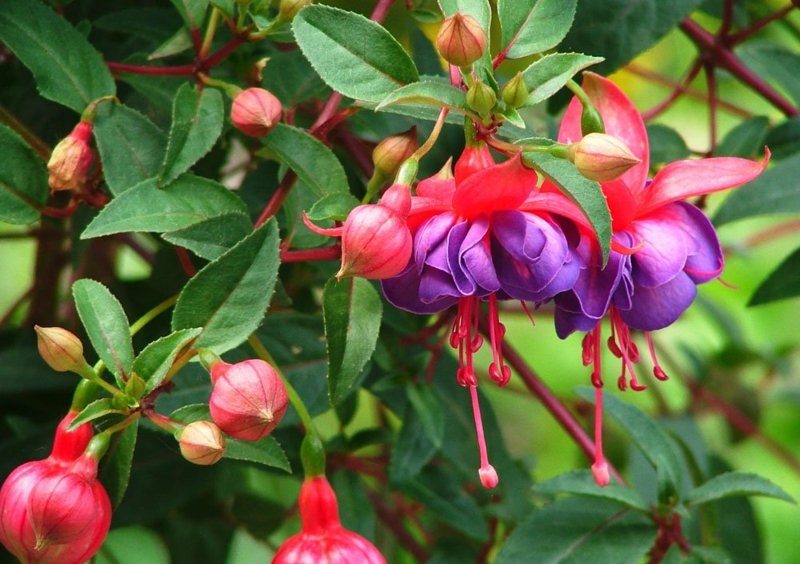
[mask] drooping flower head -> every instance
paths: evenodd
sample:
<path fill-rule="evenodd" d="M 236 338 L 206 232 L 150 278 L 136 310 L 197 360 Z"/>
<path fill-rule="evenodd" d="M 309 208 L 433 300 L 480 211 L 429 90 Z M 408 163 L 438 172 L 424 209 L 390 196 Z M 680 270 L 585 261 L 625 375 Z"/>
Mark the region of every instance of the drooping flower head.
<path fill-rule="evenodd" d="M 585 224 L 579 249 L 583 266 L 573 288 L 556 296 L 556 331 L 562 339 L 576 330 L 589 332 L 584 340 L 584 363 L 593 365 L 592 381 L 598 392 L 598 412 L 602 407 L 599 389 L 602 385 L 600 366 L 601 339 L 599 322 L 607 316 L 612 327 L 608 347 L 622 362 L 622 373 L 618 381 L 619 388 L 645 389 L 636 379 L 632 365 L 639 360 L 639 352 L 630 335 L 631 328 L 644 331 L 657 379 L 665 379 L 666 375 L 658 363 L 649 332 L 671 325 L 695 299 L 698 285 L 717 278 L 723 269 L 723 256 L 715 230 L 706 216 L 696 207 L 684 201 L 688 198 L 719 191 L 746 183 L 758 176 L 766 168 L 769 152 L 761 162 L 729 157 L 677 161 L 667 165 L 649 181 L 649 142 L 642 118 L 629 99 L 610 80 L 586 72 L 583 87 L 602 117 L 607 134 L 620 139 L 640 161 L 616 180 L 600 183 L 612 218 L 612 246 L 608 262 L 603 268 L 599 247 Z M 557 139 L 563 143 L 575 143 L 581 140 L 581 103 L 573 98 L 564 116 Z M 602 448 L 598 448 L 597 466 L 602 467 Z M 555 189 L 545 184 L 543 190 Z"/>

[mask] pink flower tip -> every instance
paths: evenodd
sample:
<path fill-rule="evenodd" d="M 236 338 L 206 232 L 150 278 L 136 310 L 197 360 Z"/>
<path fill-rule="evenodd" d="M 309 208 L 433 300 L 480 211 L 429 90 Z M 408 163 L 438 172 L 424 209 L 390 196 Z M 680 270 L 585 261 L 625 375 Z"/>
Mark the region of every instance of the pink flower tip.
<path fill-rule="evenodd" d="M 601 460 L 596 462 L 592 466 L 592 473 L 595 481 L 600 487 L 604 487 L 610 484 L 610 476 L 608 464 L 605 460 Z"/>
<path fill-rule="evenodd" d="M 253 87 L 242 91 L 234 98 L 231 110 L 231 121 L 244 134 L 253 137 L 261 137 L 265 135 L 281 120 L 282 108 L 280 101 L 270 92 L 262 88 Z"/>
<path fill-rule="evenodd" d="M 497 473 L 494 467 L 490 464 L 486 464 L 486 465 L 480 468 L 478 472 L 481 483 L 485 489 L 492 489 L 496 487 L 499 482 L 499 478 Z"/>
<path fill-rule="evenodd" d="M 411 256 L 412 246 L 412 237 L 404 219 L 394 210 L 399 206 L 404 205 L 399 202 L 391 202 L 394 208 L 381 204 L 367 204 L 356 207 L 350 213 L 344 225 L 342 235 L 342 267 L 336 275 L 338 279 L 350 276 L 358 276 L 370 279 L 382 279 L 391 277 L 401 272 L 406 266 Z"/>

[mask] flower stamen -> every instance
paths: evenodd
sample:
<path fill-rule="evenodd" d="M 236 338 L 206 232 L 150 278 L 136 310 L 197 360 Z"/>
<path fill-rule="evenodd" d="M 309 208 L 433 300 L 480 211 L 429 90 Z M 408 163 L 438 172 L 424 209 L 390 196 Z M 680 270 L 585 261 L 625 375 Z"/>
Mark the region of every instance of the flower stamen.
<path fill-rule="evenodd" d="M 470 391 L 472 402 L 472 407 L 480 458 L 479 477 L 482 484 L 486 489 L 491 489 L 497 486 L 499 479 L 496 471 L 493 466 L 489 463 L 485 438 L 476 385 L 470 385 Z"/>
<path fill-rule="evenodd" d="M 652 363 L 653 363 L 653 374 L 658 380 L 665 381 L 668 379 L 668 376 L 661 366 L 658 360 L 656 353 L 654 344 L 650 332 L 644 332 L 645 339 L 647 343 Z"/>
<path fill-rule="evenodd" d="M 502 353 L 501 345 L 505 332 L 505 327 L 499 320 L 497 302 L 495 294 L 489 295 L 489 331 L 493 360 L 489 368 L 489 375 L 500 386 L 504 386 L 510 380 L 510 370 L 508 366 L 504 364 Z"/>

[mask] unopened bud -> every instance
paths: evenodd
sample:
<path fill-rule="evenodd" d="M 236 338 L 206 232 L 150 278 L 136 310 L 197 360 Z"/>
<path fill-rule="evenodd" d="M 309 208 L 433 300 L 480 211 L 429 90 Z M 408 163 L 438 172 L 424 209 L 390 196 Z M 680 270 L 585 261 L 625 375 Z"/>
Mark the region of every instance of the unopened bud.
<path fill-rule="evenodd" d="M 33 326 L 38 336 L 38 350 L 44 361 L 54 370 L 60 372 L 77 371 L 86 364 L 83 353 L 83 347 L 81 341 L 74 334 L 67 330 L 59 327 L 42 327 L 38 326 Z"/>
<path fill-rule="evenodd" d="M 61 140 L 55 147 L 47 164 L 49 176 L 49 185 L 52 192 L 78 189 L 84 185 L 93 160 L 93 153 L 89 143 L 92 135 L 93 126 L 90 122 L 80 121 L 68 136 Z"/>
<path fill-rule="evenodd" d="M 404 133 L 388 137 L 380 142 L 373 151 L 372 158 L 376 170 L 386 178 L 394 176 L 397 172 L 402 164 L 417 150 L 418 146 L 416 125 Z"/>
<path fill-rule="evenodd" d="M 281 120 L 282 108 L 280 101 L 270 92 L 262 88 L 253 87 L 243 90 L 234 98 L 231 110 L 231 119 L 235 126 L 244 134 L 253 137 L 261 137 L 265 135 Z"/>
<path fill-rule="evenodd" d="M 404 219 L 391 208 L 380 204 L 365 204 L 352 209 L 345 222 L 342 234 L 342 266 L 336 275 L 337 279 L 353 276 L 358 276 L 370 279 L 385 279 L 400 273 L 407 265 L 412 253 L 412 237 Z"/>
<path fill-rule="evenodd" d="M 304 7 L 312 3 L 313 0 L 281 0 L 279 10 L 278 19 L 282 21 L 291 21 L 297 13 Z"/>
<path fill-rule="evenodd" d="M 581 116 L 581 131 L 584 136 L 594 133 L 605 133 L 604 121 L 598 110 L 590 104 L 583 105 Z"/>
<path fill-rule="evenodd" d="M 469 107 L 475 111 L 482 117 L 487 117 L 495 106 L 497 101 L 497 97 L 493 89 L 483 82 L 478 80 L 473 83 L 470 87 L 466 95 L 466 100 Z"/>
<path fill-rule="evenodd" d="M 587 178 L 600 182 L 605 182 L 615 180 L 640 161 L 636 156 L 632 154 L 622 141 L 610 135 L 598 133 L 592 133 L 585 136 L 578 142 L 567 147 L 567 158 L 573 162 L 580 173 Z"/>
<path fill-rule="evenodd" d="M 487 41 L 485 32 L 473 17 L 458 12 L 444 20 L 437 37 L 437 47 L 442 57 L 449 63 L 461 67 L 465 67 L 470 65 L 482 56 L 486 48 Z"/>
<path fill-rule="evenodd" d="M 529 96 L 529 92 L 524 82 L 523 76 L 521 72 L 517 72 L 517 74 L 510 80 L 506 84 L 502 90 L 502 97 L 505 103 L 510 107 L 517 108 L 523 105 Z"/>
<path fill-rule="evenodd" d="M 180 431 L 178 437 L 181 454 L 188 461 L 200 465 L 213 465 L 221 459 L 225 451 L 225 441 L 221 429 L 211 421 L 196 421 L 189 424 Z"/>
<path fill-rule="evenodd" d="M 411 206 L 411 198 L 410 187 L 407 185 L 395 183 L 386 190 L 379 200 L 378 204 L 387 207 L 396 213 L 401 219 L 405 219 L 409 214 Z"/>

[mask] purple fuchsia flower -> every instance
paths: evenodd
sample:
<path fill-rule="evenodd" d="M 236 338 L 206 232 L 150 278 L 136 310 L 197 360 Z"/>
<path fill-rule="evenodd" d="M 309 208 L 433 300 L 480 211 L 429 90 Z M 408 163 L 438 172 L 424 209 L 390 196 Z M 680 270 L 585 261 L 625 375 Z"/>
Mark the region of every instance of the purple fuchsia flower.
<path fill-rule="evenodd" d="M 440 312 L 452 306 L 458 307 L 449 344 L 458 351 L 459 366 L 457 377 L 459 384 L 470 388 L 480 455 L 479 475 L 484 486 L 490 488 L 498 484 L 497 474 L 488 461 L 479 407 L 472 356 L 484 342 L 478 331 L 481 301 L 488 302 L 489 339 L 493 358 L 488 374 L 501 386 L 510 379 L 510 369 L 504 362 L 501 349 L 504 327 L 498 316 L 498 300 L 516 299 L 541 303 L 573 287 L 582 266 L 575 252 L 579 239 L 577 229 L 564 217 L 583 217 L 577 206 L 559 193 L 541 193 L 536 189 L 537 174 L 524 166 L 519 155 L 497 165 L 487 146 L 483 143 L 466 148 L 456 164 L 454 177 L 447 165 L 442 172 L 419 183 L 406 222 L 413 237 L 412 255 L 406 268 L 396 276 L 381 281 L 385 298 L 398 308 L 421 314 Z"/>
<path fill-rule="evenodd" d="M 604 268 L 598 245 L 587 225 L 577 218 L 583 235 L 578 250 L 582 267 L 574 286 L 556 297 L 555 329 L 561 339 L 576 331 L 588 331 L 583 343 L 584 365 L 593 365 L 592 382 L 597 391 L 597 407 L 595 479 L 602 485 L 608 484 L 608 471 L 603 457 L 599 422 L 602 410 L 600 354 L 601 350 L 601 319 L 607 315 L 612 331 L 607 344 L 614 355 L 622 359 L 622 372 L 617 382 L 623 391 L 629 382 L 634 391 L 646 388 L 637 381 L 632 365 L 639 360 L 639 353 L 630 333 L 631 329 L 643 330 L 657 378 L 663 380 L 666 376 L 656 357 L 650 332 L 672 324 L 697 296 L 697 285 L 718 278 L 723 268 L 723 256 L 715 230 L 707 217 L 696 207 L 684 201 L 688 198 L 731 188 L 753 180 L 765 169 L 769 158 L 769 150 L 761 162 L 729 157 L 676 161 L 666 166 L 649 181 L 649 142 L 641 115 L 622 91 L 610 81 L 596 74 L 585 73 L 583 87 L 604 119 L 606 133 L 620 139 L 641 162 L 631 168 L 615 181 L 600 183 L 608 204 L 612 220 L 612 246 L 608 262 Z M 557 139 L 564 144 L 581 140 L 581 103 L 575 98 L 568 106 Z M 543 190 L 556 189 L 544 185 Z"/>

